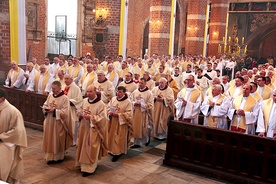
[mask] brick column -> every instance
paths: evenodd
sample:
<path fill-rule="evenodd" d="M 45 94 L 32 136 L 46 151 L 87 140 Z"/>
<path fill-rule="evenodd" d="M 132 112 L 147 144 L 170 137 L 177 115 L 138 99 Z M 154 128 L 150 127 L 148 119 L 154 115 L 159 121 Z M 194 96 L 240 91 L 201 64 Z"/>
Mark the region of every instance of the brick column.
<path fill-rule="evenodd" d="M 154 52 L 160 55 L 165 54 L 167 55 L 169 51 L 169 47 L 170 29 L 170 25 L 171 5 L 171 0 L 151 0 L 150 13 L 149 37 L 149 53 L 151 56 Z"/>
<path fill-rule="evenodd" d="M 187 24 L 186 41 L 185 50 L 185 54 L 193 54 L 191 55 L 198 54 L 203 54 L 204 38 L 205 23 L 206 17 L 206 8 L 208 0 L 200 0 L 196 1 L 192 0 L 188 0 L 188 9 Z"/>
<path fill-rule="evenodd" d="M 208 55 L 218 55 L 218 50 L 219 44 L 221 45 L 220 49 L 222 53 L 224 51 L 223 42 L 223 37 L 225 37 L 226 25 L 226 20 L 229 6 L 228 1 L 229 0 L 212 0 L 211 9 L 210 21 L 209 26 L 209 38 L 208 51 Z"/>
<path fill-rule="evenodd" d="M 106 50 L 106 55 L 108 55 L 114 57 L 118 55 L 119 47 L 119 41 L 120 21 L 120 17 L 121 1 L 99 0 L 97 0 L 96 3 L 96 9 L 107 9 L 107 20 L 106 18 L 107 24 L 108 32 Z"/>

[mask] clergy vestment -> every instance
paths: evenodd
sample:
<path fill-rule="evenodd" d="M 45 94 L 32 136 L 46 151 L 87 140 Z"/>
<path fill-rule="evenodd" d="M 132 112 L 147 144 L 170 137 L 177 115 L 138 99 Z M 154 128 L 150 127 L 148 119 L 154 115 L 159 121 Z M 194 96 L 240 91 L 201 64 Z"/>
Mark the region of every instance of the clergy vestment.
<path fill-rule="evenodd" d="M 92 85 L 95 80 L 96 82 L 97 76 L 96 72 L 93 71 L 89 73 L 88 72 L 84 72 L 86 73 L 81 77 L 81 79 L 79 83 L 80 88 L 81 86 L 82 95 L 85 96 L 86 91 L 87 87 L 91 85 L 91 83 Z"/>
<path fill-rule="evenodd" d="M 177 120 L 198 124 L 198 116 L 200 112 L 200 107 L 202 100 L 202 95 L 200 90 L 199 90 L 195 87 L 191 88 L 184 88 L 179 92 L 177 96 L 177 100 L 175 102 L 176 112 L 176 116 Z M 187 102 L 186 106 L 183 106 L 183 100 L 186 100 Z"/>
<path fill-rule="evenodd" d="M 48 72 L 46 70 L 46 72 L 42 74 L 41 72 L 37 72 L 33 80 L 31 80 L 31 82 L 27 89 L 27 90 L 36 92 L 36 93 L 40 94 L 44 94 L 46 92 L 50 93 L 51 91 L 51 85 L 54 80 L 53 76 Z"/>
<path fill-rule="evenodd" d="M 29 75 L 29 78 L 26 78 L 25 75 L 22 81 L 22 87 L 21 85 L 20 89 L 25 90 L 27 89 L 30 84 L 33 79 L 34 81 L 35 76 L 37 72 L 35 69 L 32 69 L 31 73 L 30 71 L 26 71 L 25 74 Z"/>
<path fill-rule="evenodd" d="M 259 106 L 256 100 L 250 95 L 247 97 L 243 97 L 243 95 L 240 95 L 233 100 L 228 112 L 228 116 L 231 121 L 230 130 L 248 134 L 255 134 L 255 123 L 257 120 L 258 115 L 259 111 Z M 236 112 L 238 110 L 240 109 L 244 110 L 245 116 L 237 115 Z"/>
<path fill-rule="evenodd" d="M 275 130 L 276 124 L 276 120 L 275 116 L 276 112 L 276 104 L 271 97 L 270 99 L 263 101 L 260 108 L 258 117 L 257 126 L 256 132 L 264 132 L 266 137 L 273 138 L 276 134 L 276 128 Z"/>
<path fill-rule="evenodd" d="M 180 91 L 184 86 L 184 82 L 182 81 L 184 81 L 182 75 L 183 74 L 175 74 L 173 75 L 172 76 L 172 77 L 176 82 L 179 88 Z"/>
<path fill-rule="evenodd" d="M 77 133 L 79 125 L 78 126 L 79 120 L 79 119 L 77 116 L 77 110 L 80 109 L 83 100 L 81 91 L 79 87 L 73 82 L 68 86 L 66 86 L 64 91 L 67 96 L 69 99 L 70 106 L 69 109 L 69 120 L 68 122 L 71 127 L 73 135 L 73 145 L 75 145 L 77 137 Z"/>
<path fill-rule="evenodd" d="M 152 90 L 155 86 L 155 82 L 150 78 L 146 81 L 146 86 L 150 89 L 148 90 Z"/>
<path fill-rule="evenodd" d="M 230 84 L 230 86 L 227 91 L 226 94 L 226 96 L 227 94 L 230 98 L 235 99 L 237 96 L 242 95 L 243 91 L 243 86 L 241 86 L 237 87 L 236 85 L 232 86 Z"/>
<path fill-rule="evenodd" d="M 110 72 L 111 73 L 107 72 L 106 77 L 113 85 L 114 89 L 115 89 L 118 84 L 119 79 L 118 74 L 114 71 Z"/>
<path fill-rule="evenodd" d="M 136 83 L 133 83 L 135 82 L 131 79 L 130 81 L 126 81 L 126 80 L 120 83 L 119 83 L 118 87 L 121 86 L 125 87 L 128 95 L 130 95 L 133 91 L 137 89 L 138 87 Z"/>
<path fill-rule="evenodd" d="M 165 77 L 166 74 L 165 71 L 162 73 L 158 73 L 154 75 L 153 80 L 153 81 L 158 82 L 160 81 L 158 80 L 162 77 Z"/>
<path fill-rule="evenodd" d="M 174 113 L 174 94 L 173 90 L 169 87 L 167 86 L 163 89 L 162 89 L 158 86 L 152 90 L 152 91 L 154 98 L 154 108 L 153 129 L 154 137 L 159 139 L 163 139 L 167 138 L 167 125 L 168 117 L 172 114 Z M 158 97 L 160 97 L 164 99 L 162 102 L 155 99 Z"/>
<path fill-rule="evenodd" d="M 63 160 L 65 155 L 65 151 L 72 145 L 72 127 L 68 123 L 69 105 L 69 101 L 68 97 L 62 91 L 59 95 L 49 94 L 47 99 L 43 106 L 43 113 L 45 114 L 44 127 L 43 138 L 42 149 L 45 153 L 45 157 L 46 161 L 54 161 Z M 50 109 L 51 108 L 55 108 L 54 112 L 48 113 L 46 109 Z"/>
<path fill-rule="evenodd" d="M 108 140 L 108 149 L 111 154 L 116 155 L 126 154 L 128 149 L 131 137 L 131 135 L 133 131 L 132 127 L 132 123 L 133 119 L 132 120 L 133 113 L 132 104 L 126 93 L 120 100 L 118 97 L 113 97 L 111 101 L 109 103 L 107 109 L 107 113 L 112 112 L 118 114 L 118 117 L 112 116 L 109 117 Z"/>
<path fill-rule="evenodd" d="M 104 81 L 100 82 L 98 81 L 94 81 L 93 85 L 97 88 L 97 90 L 101 92 L 101 98 L 104 103 L 107 104 L 109 103 L 113 96 L 115 96 L 115 89 L 112 83 L 106 78 L 105 77 Z"/>
<path fill-rule="evenodd" d="M 263 87 L 258 86 L 256 93 L 257 91 L 261 96 L 263 100 L 266 100 L 270 98 L 272 93 L 272 90 L 274 89 L 272 89 L 266 85 Z"/>
<path fill-rule="evenodd" d="M 228 110 L 230 106 L 230 99 L 225 96 L 226 95 L 220 94 L 218 95 L 214 97 L 212 95 L 206 96 L 201 106 L 200 107 L 201 111 L 205 117 L 204 118 L 204 125 L 210 127 L 223 129 L 228 130 L 227 117 Z M 211 103 L 214 102 L 216 106 L 212 107 L 210 106 L 210 102 Z"/>
<path fill-rule="evenodd" d="M 203 76 L 197 76 L 195 79 L 196 82 L 199 82 L 199 85 L 197 85 L 199 90 L 201 90 L 203 96 L 204 95 L 205 95 L 206 90 L 207 92 L 208 87 L 209 87 L 207 78 L 206 77 L 202 75 Z"/>
<path fill-rule="evenodd" d="M 131 72 L 131 71 L 128 67 L 124 69 L 120 69 L 119 68 L 118 73 L 119 78 L 125 79 L 125 75 L 129 72 Z"/>
<path fill-rule="evenodd" d="M 64 79 L 60 79 L 59 77 L 55 79 L 55 81 L 59 81 L 61 84 L 61 89 L 64 90 L 66 86 Z"/>
<path fill-rule="evenodd" d="M 172 80 L 168 81 L 169 85 L 169 87 L 173 90 L 174 100 L 175 101 L 177 97 L 178 91 L 179 93 L 179 89 L 178 85 L 175 80 L 171 79 Z"/>
<path fill-rule="evenodd" d="M 83 100 L 83 104 L 80 112 L 84 115 L 90 115 L 92 119 L 88 120 L 82 118 L 80 124 L 78 135 L 76 155 L 76 166 L 80 168 L 82 172 L 92 173 L 96 170 L 98 162 L 102 159 L 101 158 L 107 155 L 108 147 L 108 123 L 107 116 L 106 107 L 105 103 L 101 99 L 100 94 L 97 94 L 96 98 L 92 100 L 86 98 Z"/>
<path fill-rule="evenodd" d="M 6 86 L 10 86 L 9 87 L 13 85 L 14 87 L 19 88 L 20 88 L 22 84 L 22 80 L 24 79 L 24 70 L 19 67 L 18 66 L 17 70 L 10 69 L 10 71 L 9 71 L 5 82 Z"/>
<path fill-rule="evenodd" d="M 0 163 L 0 180 L 13 183 L 18 180 L 24 175 L 23 158 L 23 152 L 27 145 L 27 137 L 23 118 L 19 110 L 18 110 L 5 99 L 0 105 Z"/>
<path fill-rule="evenodd" d="M 73 79 L 76 84 L 78 84 L 80 79 L 84 73 L 84 69 L 81 65 L 77 64 L 78 65 L 71 65 L 68 69 L 68 73 Z"/>
<path fill-rule="evenodd" d="M 136 89 L 131 95 L 131 99 L 133 104 L 133 106 L 135 102 L 140 102 L 141 106 L 134 106 L 133 108 L 133 130 L 134 144 L 136 145 L 140 145 L 144 144 L 148 142 L 150 138 L 149 135 L 150 128 L 152 127 L 153 121 L 153 112 L 154 100 L 152 92 L 149 90 L 147 86 L 143 89 Z"/>

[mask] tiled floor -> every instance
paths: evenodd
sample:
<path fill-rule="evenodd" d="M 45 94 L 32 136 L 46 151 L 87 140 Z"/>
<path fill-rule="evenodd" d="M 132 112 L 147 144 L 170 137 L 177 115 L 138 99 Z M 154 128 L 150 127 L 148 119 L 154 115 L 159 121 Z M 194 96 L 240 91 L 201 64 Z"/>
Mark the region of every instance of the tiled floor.
<path fill-rule="evenodd" d="M 88 177 L 82 177 L 80 171 L 75 169 L 74 163 L 75 155 L 75 147 L 70 148 L 65 158 L 64 162 L 53 165 L 47 165 L 44 159 L 44 154 L 41 150 L 42 138 L 43 136 L 41 131 L 31 129 L 27 127 L 28 143 L 28 147 L 24 153 L 24 157 L 25 175 L 22 182 L 27 184 L 34 183 L 60 184 L 63 183 L 78 184 L 93 183 L 98 184 L 103 183 L 114 184 L 118 183 L 123 184 L 136 184 L 134 183 L 149 184 L 153 183 L 160 184 L 203 184 L 215 184 L 227 183 L 224 181 L 218 181 L 220 180 L 206 178 L 205 176 L 190 172 L 186 172 L 168 167 L 163 165 L 163 156 L 165 152 L 166 144 L 156 140 L 152 140 L 150 146 L 137 149 L 129 150 L 128 154 L 123 156 L 116 162 L 111 162 L 111 156 L 105 156 L 99 164 L 95 173 Z"/>

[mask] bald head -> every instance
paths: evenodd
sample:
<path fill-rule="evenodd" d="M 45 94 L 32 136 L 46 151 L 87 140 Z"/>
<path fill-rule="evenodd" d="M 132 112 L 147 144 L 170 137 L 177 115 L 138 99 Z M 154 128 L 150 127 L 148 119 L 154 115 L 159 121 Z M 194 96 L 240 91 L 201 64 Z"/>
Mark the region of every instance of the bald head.
<path fill-rule="evenodd" d="M 28 62 L 26 65 L 26 69 L 30 72 L 31 72 L 34 66 L 32 62 Z"/>
<path fill-rule="evenodd" d="M 91 100 L 95 99 L 97 95 L 96 94 L 96 87 L 93 85 L 91 85 L 87 87 L 86 92 L 86 96 Z"/>
<path fill-rule="evenodd" d="M 40 65 L 40 71 L 42 74 L 46 73 L 47 69 L 46 65 L 45 64 L 41 64 L 43 65 Z"/>
<path fill-rule="evenodd" d="M 13 60 L 13 61 L 10 62 L 10 65 L 13 70 L 17 70 L 18 68 L 17 62 Z"/>

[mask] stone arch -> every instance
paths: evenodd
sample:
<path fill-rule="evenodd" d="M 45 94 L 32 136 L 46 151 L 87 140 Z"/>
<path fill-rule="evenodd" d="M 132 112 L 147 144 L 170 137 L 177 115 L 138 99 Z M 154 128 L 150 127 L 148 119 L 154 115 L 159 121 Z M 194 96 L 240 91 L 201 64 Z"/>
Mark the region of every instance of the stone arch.
<path fill-rule="evenodd" d="M 248 50 L 247 54 L 253 56 L 261 57 L 276 56 L 276 45 L 274 44 L 276 40 L 276 22 L 275 22 L 265 25 L 258 29 L 249 36 L 245 44 L 248 45 Z"/>

